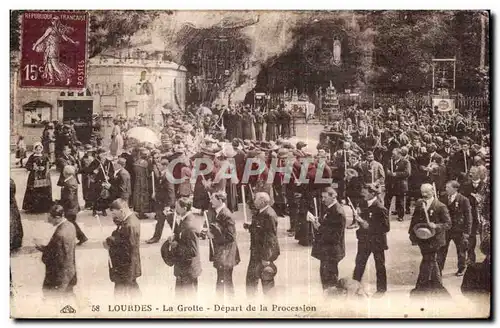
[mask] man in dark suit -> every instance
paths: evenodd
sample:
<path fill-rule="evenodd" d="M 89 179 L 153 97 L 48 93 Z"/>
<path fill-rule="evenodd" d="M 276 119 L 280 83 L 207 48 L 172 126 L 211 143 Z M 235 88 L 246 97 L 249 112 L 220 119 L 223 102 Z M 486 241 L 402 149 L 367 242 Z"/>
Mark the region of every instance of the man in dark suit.
<path fill-rule="evenodd" d="M 481 213 L 485 208 L 481 205 L 486 196 L 487 198 L 487 189 L 489 186 L 485 180 L 481 178 L 481 171 L 479 167 L 471 167 L 469 174 L 470 178 L 463 183 L 460 188 L 460 193 L 469 199 L 471 207 L 472 218 L 471 229 L 469 236 L 467 252 L 467 260 L 468 264 L 476 263 L 476 255 L 475 251 L 477 244 L 477 236 L 482 218 Z"/>
<path fill-rule="evenodd" d="M 461 183 L 465 181 L 465 178 L 471 167 L 473 163 L 473 158 L 469 150 L 469 142 L 466 140 L 459 140 L 461 146 L 461 150 L 457 151 L 451 156 L 448 164 L 449 176 L 450 179 L 456 180 Z"/>
<path fill-rule="evenodd" d="M 141 276 L 141 270 L 140 251 L 139 247 L 140 241 L 140 224 L 138 218 L 129 208 L 127 201 L 120 198 L 113 201 L 110 205 L 110 209 L 113 220 L 117 227 L 115 231 L 103 243 L 105 248 L 109 250 L 109 268 L 110 280 L 115 283 L 115 297 L 134 298 L 140 296 L 140 291 L 136 279 Z"/>
<path fill-rule="evenodd" d="M 355 262 L 356 264 L 353 275 L 353 279 L 361 282 L 369 256 L 373 253 L 375 264 L 377 280 L 377 289 L 376 296 L 382 296 L 387 290 L 387 280 L 385 264 L 385 252 L 388 248 L 387 241 L 387 234 L 390 229 L 389 215 L 388 211 L 381 203 L 378 198 L 380 191 L 380 187 L 376 184 L 368 184 L 363 187 L 362 192 L 364 200 L 361 205 L 361 216 L 358 220 L 361 227 L 356 232 L 358 243 L 358 248 Z"/>
<path fill-rule="evenodd" d="M 247 296 L 254 296 L 256 292 L 259 280 L 261 280 L 263 293 L 268 294 L 274 286 L 274 277 L 267 279 L 262 279 L 262 271 L 266 268 L 274 265 L 273 262 L 277 259 L 280 254 L 280 249 L 277 236 L 277 214 L 270 205 L 270 197 L 268 193 L 264 192 L 255 193 L 254 203 L 257 213 L 253 216 L 251 224 L 245 224 L 244 227 L 250 231 L 250 259 L 246 277 L 246 286 Z"/>
<path fill-rule="evenodd" d="M 191 211 L 192 201 L 188 198 L 183 197 L 177 201 L 175 209 L 177 214 L 176 219 L 173 223 L 174 227 L 174 234 L 168 238 L 174 259 L 174 275 L 176 278 L 175 291 L 177 297 L 182 297 L 187 298 L 193 295 L 197 291 L 198 283 L 198 278 L 202 271 L 200 258 L 198 237 L 196 233 L 195 218 Z"/>
<path fill-rule="evenodd" d="M 57 185 L 61 187 L 63 186 L 63 182 L 65 178 L 63 174 L 63 168 L 69 165 L 75 167 L 75 177 L 78 184 L 80 182 L 79 181 L 76 175 L 78 173 L 79 169 L 79 164 L 77 160 L 71 154 L 71 149 L 69 145 L 64 145 L 62 151 L 62 155 L 58 158 L 56 162 L 56 166 L 60 174 L 57 184 Z"/>
<path fill-rule="evenodd" d="M 78 225 L 76 221 L 77 215 L 80 210 L 78 199 L 78 184 L 75 175 L 75 166 L 68 165 L 63 168 L 62 172 L 64 179 L 62 184 L 60 205 L 64 207 L 64 214 L 67 220 L 71 222 L 75 226 L 76 232 L 76 236 L 78 240 L 78 245 L 81 245 L 87 241 L 88 239 Z"/>
<path fill-rule="evenodd" d="M 410 293 L 415 294 L 433 291 L 447 293 L 442 283 L 442 278 L 437 261 L 437 251 L 446 244 L 446 231 L 450 229 L 451 225 L 451 219 L 447 207 L 434 197 L 434 190 L 431 184 L 422 184 L 421 189 L 422 198 L 417 203 L 412 218 L 409 229 L 409 236 L 411 243 L 419 246 L 422 256 L 419 274 L 415 289 Z M 428 239 L 420 239 L 415 235 L 414 227 L 419 223 L 427 223 L 427 217 L 430 223 L 428 226 L 430 230 L 436 233 Z"/>
<path fill-rule="evenodd" d="M 405 211 L 404 206 L 404 197 L 408 190 L 408 179 L 411 174 L 411 165 L 409 161 L 402 157 L 399 147 L 392 150 L 392 157 L 388 165 L 389 165 L 386 173 L 386 193 L 384 201 L 385 206 L 390 210 L 393 197 L 396 197 L 396 209 L 398 217 L 398 221 L 403 221 Z"/>
<path fill-rule="evenodd" d="M 217 192 L 211 195 L 211 204 L 215 212 L 215 217 L 210 223 L 210 237 L 214 249 L 210 248 L 210 259 L 217 271 L 217 276 L 216 289 L 218 296 L 234 296 L 234 286 L 232 277 L 233 269 L 240 261 L 240 255 L 236 240 L 236 234 L 235 221 L 231 212 L 225 204 L 227 197 L 225 192 Z"/>
<path fill-rule="evenodd" d="M 126 159 L 121 157 L 116 160 L 114 167 L 114 175 L 111 177 L 109 182 L 110 186 L 111 200 L 120 198 L 126 200 L 128 203 L 131 195 L 131 178 L 129 172 L 125 169 L 126 163 Z"/>
<path fill-rule="evenodd" d="M 446 232 L 446 244 L 438 251 L 438 262 L 440 270 L 443 270 L 447 255 L 450 242 L 452 239 L 457 249 L 458 263 L 458 270 L 455 276 L 463 276 L 466 269 L 466 253 L 468 245 L 468 240 L 471 233 L 472 218 L 470 202 L 469 202 L 468 198 L 458 193 L 460 185 L 457 181 L 453 180 L 446 183 L 446 189 L 447 197 L 442 201 L 448 208 L 451 219 L 451 229 Z"/>
<path fill-rule="evenodd" d="M 337 193 L 332 187 L 326 187 L 322 193 L 322 201 L 325 206 L 325 213 L 323 217 L 313 221 L 314 230 L 316 231 L 311 256 L 320 260 L 320 276 L 323 290 L 336 286 L 338 279 L 338 264 L 345 256 L 345 239 L 346 217 L 342 205 L 337 202 Z"/>
<path fill-rule="evenodd" d="M 152 196 L 154 201 L 155 217 L 157 221 L 153 237 L 146 242 L 149 243 L 157 243 L 161 238 L 167 216 L 164 211 L 167 211 L 173 213 L 175 206 L 176 195 L 175 194 L 174 179 L 171 172 L 168 169 L 169 162 L 167 158 L 163 157 L 160 162 L 160 166 L 159 177 L 155 179 L 155 189 Z M 172 224 L 171 219 L 172 221 L 173 216 L 169 215 L 170 219 L 168 224 Z"/>
<path fill-rule="evenodd" d="M 54 233 L 48 244 L 44 246 L 35 241 L 35 245 L 36 249 L 42 252 L 42 261 L 46 267 L 46 271 L 42 289 L 45 297 L 74 297 L 73 288 L 77 282 L 75 255 L 76 237 L 76 232 L 73 224 L 67 221 L 63 216 L 64 210 L 62 206 L 58 205 L 54 205 L 51 209 L 47 221 L 55 227 Z"/>

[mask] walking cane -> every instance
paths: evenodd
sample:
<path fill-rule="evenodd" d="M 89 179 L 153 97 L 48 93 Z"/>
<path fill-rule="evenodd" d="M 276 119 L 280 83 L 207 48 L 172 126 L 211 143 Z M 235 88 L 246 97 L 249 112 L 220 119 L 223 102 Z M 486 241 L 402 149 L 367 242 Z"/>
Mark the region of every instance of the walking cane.
<path fill-rule="evenodd" d="M 101 233 L 104 234 L 104 230 L 100 220 L 100 218 L 98 214 L 97 213 L 94 217 L 96 218 L 100 228 Z M 108 252 L 108 265 L 109 265 L 112 270 L 113 268 L 113 267 L 111 259 L 109 253 L 109 249 Z"/>

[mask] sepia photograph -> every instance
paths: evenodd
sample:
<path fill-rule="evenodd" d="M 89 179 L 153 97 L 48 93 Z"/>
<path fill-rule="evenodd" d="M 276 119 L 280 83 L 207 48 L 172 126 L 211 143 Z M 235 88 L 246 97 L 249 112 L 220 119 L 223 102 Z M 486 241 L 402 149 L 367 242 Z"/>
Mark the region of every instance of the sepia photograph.
<path fill-rule="evenodd" d="M 491 234 L 492 207 L 491 186 L 491 12 L 487 10 L 10 10 L 10 317 L 14 319 L 148 318 L 189 319 L 490 319 L 492 315 Z"/>

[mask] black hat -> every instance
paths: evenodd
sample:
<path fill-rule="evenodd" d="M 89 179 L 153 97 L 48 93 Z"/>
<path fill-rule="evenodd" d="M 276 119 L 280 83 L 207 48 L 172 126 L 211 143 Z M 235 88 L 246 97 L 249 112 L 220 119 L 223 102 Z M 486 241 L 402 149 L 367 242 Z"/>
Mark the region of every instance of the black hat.
<path fill-rule="evenodd" d="M 260 270 L 260 276 L 263 281 L 269 281 L 273 279 L 277 273 L 277 268 L 273 262 L 270 262 L 269 264 L 265 266 L 261 264 L 262 268 Z"/>
<path fill-rule="evenodd" d="M 175 263 L 175 258 L 174 253 L 170 246 L 171 242 L 169 239 L 165 241 L 161 247 L 161 255 L 165 263 L 169 266 L 173 266 Z"/>
<path fill-rule="evenodd" d="M 297 141 L 296 148 L 299 149 L 307 146 L 307 144 L 301 141 L 299 141 L 298 143 Z"/>

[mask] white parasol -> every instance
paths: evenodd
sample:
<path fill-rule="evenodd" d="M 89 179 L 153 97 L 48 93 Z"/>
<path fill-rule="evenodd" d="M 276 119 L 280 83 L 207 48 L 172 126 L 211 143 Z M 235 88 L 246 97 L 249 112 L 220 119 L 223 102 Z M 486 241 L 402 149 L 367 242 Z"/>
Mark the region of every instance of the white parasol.
<path fill-rule="evenodd" d="M 211 115 L 213 114 L 211 109 L 207 108 L 209 107 L 201 106 L 203 107 L 200 107 L 198 111 L 198 115 Z"/>
<path fill-rule="evenodd" d="M 144 127 L 135 127 L 127 131 L 127 139 L 131 140 L 132 139 L 140 143 L 150 143 L 158 147 L 161 143 L 159 136 L 152 130 L 150 128 Z"/>

